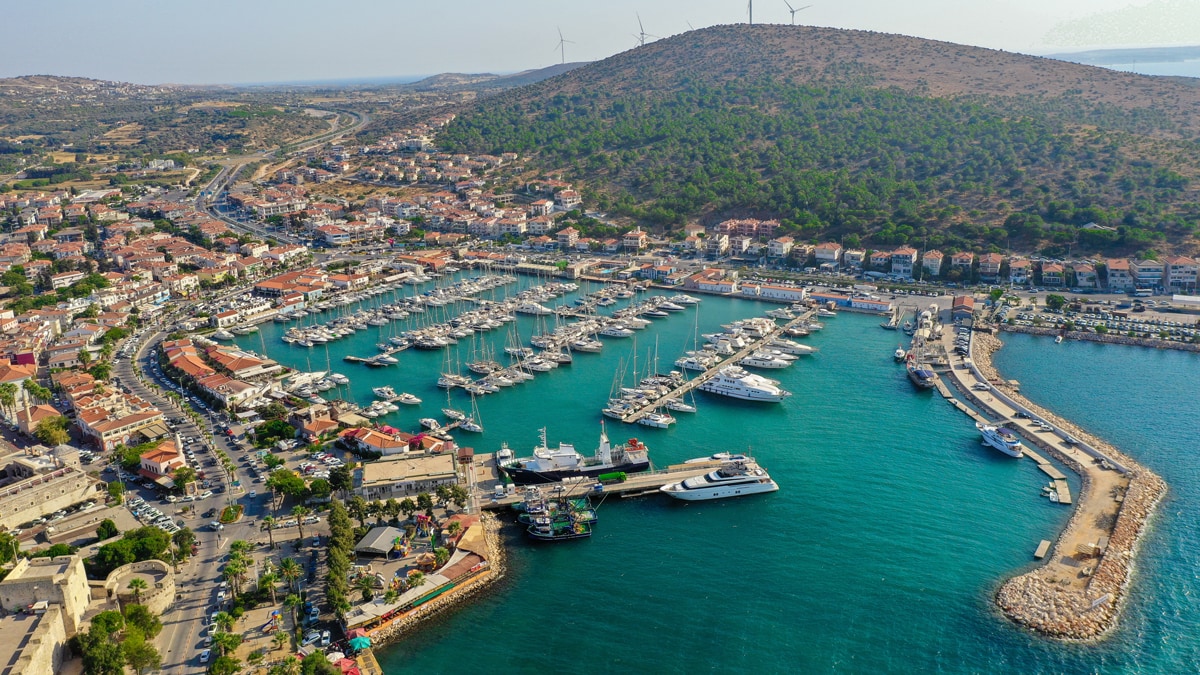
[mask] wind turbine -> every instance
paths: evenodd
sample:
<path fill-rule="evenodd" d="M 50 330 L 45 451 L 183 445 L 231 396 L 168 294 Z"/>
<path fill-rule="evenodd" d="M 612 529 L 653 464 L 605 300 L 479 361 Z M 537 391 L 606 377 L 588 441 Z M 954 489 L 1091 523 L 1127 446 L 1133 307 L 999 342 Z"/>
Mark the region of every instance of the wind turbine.
<path fill-rule="evenodd" d="M 643 24 L 640 18 L 640 14 L 635 13 L 637 17 L 639 25 L 639 33 L 634 35 L 635 39 L 638 39 L 638 47 L 644 46 L 647 37 L 655 38 L 659 37 L 654 35 L 645 33 Z"/>
<path fill-rule="evenodd" d="M 565 64 L 565 44 L 569 43 L 574 44 L 575 43 L 564 38 L 560 28 L 558 28 L 558 32 L 560 39 L 558 44 L 555 49 L 561 51 L 561 60 L 562 64 Z"/>
<path fill-rule="evenodd" d="M 787 0 L 784 0 L 791 14 L 791 25 L 795 25 L 795 14 L 798 12 L 811 7 L 813 5 L 808 5 L 803 7 L 797 8 L 793 8 Z"/>
<path fill-rule="evenodd" d="M 753 25 L 753 0 L 748 0 L 748 5 L 749 25 Z"/>

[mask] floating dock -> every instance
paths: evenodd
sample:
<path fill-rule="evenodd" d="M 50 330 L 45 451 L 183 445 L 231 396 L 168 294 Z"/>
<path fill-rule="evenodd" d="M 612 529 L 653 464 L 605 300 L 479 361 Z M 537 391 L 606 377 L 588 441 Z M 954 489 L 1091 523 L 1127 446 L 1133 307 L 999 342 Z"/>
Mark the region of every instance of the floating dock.
<path fill-rule="evenodd" d="M 1041 540 L 1034 554 L 1034 559 L 1040 559 L 1044 558 L 1048 551 L 1051 545 L 1051 541 L 1047 540 Z"/>

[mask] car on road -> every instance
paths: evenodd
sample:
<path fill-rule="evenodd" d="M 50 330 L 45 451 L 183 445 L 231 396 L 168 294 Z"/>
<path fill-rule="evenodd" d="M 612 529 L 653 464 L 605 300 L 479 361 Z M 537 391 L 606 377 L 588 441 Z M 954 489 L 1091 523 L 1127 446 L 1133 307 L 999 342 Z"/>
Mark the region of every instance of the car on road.
<path fill-rule="evenodd" d="M 206 649 L 201 652 L 200 657 L 199 656 L 200 663 L 208 663 L 211 657 L 211 650 Z"/>
<path fill-rule="evenodd" d="M 211 490 L 207 490 L 201 494 L 196 498 L 201 499 L 207 499 L 213 496 L 215 494 Z"/>
<path fill-rule="evenodd" d="M 316 631 L 312 631 L 305 636 L 302 642 L 302 646 L 306 646 L 318 642 L 321 638 L 321 634 Z"/>
<path fill-rule="evenodd" d="M 207 519 L 213 517 L 217 512 L 217 508 L 211 508 L 206 511 L 202 513 L 202 517 Z"/>

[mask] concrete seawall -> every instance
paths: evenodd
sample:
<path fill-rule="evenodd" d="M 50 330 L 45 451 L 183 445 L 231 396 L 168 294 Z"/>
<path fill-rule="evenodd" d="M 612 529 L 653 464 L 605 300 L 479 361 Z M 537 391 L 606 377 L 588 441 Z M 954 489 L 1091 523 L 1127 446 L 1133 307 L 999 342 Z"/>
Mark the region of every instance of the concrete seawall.
<path fill-rule="evenodd" d="M 1059 328 L 1000 324 L 1000 330 L 1007 332 L 1012 332 L 1051 337 L 1062 335 L 1068 340 L 1076 340 L 1112 344 L 1196 352 L 1200 352 L 1200 344 L 1188 343 L 1152 338 L 1131 337 L 1114 333 L 1103 334 L 1081 331 L 1063 331 Z"/>

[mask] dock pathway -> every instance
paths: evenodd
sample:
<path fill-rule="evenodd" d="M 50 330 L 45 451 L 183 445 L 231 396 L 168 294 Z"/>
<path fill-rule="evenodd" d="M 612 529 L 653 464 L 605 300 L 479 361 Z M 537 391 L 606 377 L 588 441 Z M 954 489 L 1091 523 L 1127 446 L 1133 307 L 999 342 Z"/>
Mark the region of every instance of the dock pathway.
<path fill-rule="evenodd" d="M 736 363 L 773 340 L 777 339 L 788 329 L 811 320 L 815 310 L 807 310 L 798 317 L 778 326 L 760 338 L 755 340 L 742 349 L 727 357 L 688 381 L 664 394 L 650 401 L 619 419 L 625 423 L 635 423 L 648 413 L 664 405 L 667 400 L 679 398 L 711 379 L 725 366 Z"/>

